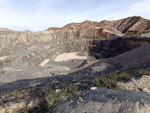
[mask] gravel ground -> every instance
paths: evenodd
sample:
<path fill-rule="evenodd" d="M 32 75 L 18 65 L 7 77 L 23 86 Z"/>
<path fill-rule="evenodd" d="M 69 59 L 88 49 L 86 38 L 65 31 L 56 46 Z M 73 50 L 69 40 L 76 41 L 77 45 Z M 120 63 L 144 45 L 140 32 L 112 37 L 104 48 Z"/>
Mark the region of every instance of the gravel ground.
<path fill-rule="evenodd" d="M 149 83 L 150 79 L 150 76 L 148 75 L 143 75 L 141 78 L 137 79 L 132 78 L 132 81 L 128 82 L 119 82 L 118 85 L 119 85 L 121 89 L 132 90 L 146 92 L 144 93 L 150 94 L 150 81 Z"/>
<path fill-rule="evenodd" d="M 150 96 L 146 94 L 144 94 L 137 92 L 125 90 L 119 91 L 115 91 L 107 89 L 102 89 L 102 88 L 100 89 L 84 91 L 80 94 L 77 96 L 73 98 L 62 101 L 57 107 L 56 113 L 148 113 L 150 110 Z"/>

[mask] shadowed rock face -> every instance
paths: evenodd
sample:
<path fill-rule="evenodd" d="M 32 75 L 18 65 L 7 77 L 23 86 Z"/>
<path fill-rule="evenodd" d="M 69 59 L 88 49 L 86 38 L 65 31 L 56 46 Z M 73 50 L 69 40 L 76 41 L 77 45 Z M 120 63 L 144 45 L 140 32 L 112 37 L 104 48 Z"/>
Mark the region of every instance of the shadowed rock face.
<path fill-rule="evenodd" d="M 90 52 L 94 52 L 98 54 L 95 54 L 98 56 L 99 54 L 99 58 L 108 58 L 116 56 L 122 53 L 130 50 L 142 45 L 150 44 L 150 39 L 146 38 L 134 37 L 116 37 L 118 38 L 113 38 L 106 40 L 93 40 L 93 44 L 94 46 L 90 48 Z"/>

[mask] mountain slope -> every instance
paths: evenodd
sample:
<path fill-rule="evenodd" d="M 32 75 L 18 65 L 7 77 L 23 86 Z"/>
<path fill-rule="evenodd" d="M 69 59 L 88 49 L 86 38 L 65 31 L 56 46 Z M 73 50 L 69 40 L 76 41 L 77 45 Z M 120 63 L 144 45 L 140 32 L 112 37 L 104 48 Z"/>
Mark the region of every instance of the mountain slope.
<path fill-rule="evenodd" d="M 141 32 L 145 30 L 149 30 L 150 28 L 150 20 L 142 18 L 143 17 L 137 16 L 132 16 L 134 17 L 130 17 L 118 20 L 110 21 L 105 20 L 100 22 L 92 21 L 87 21 L 89 20 L 79 23 L 72 23 L 68 24 L 61 28 L 48 28 L 47 31 L 58 30 L 77 30 L 81 31 L 79 30 L 92 29 L 96 29 L 105 28 L 111 30 L 109 31 L 114 31 L 115 28 L 115 31 L 118 31 L 124 34 L 128 32 L 129 31 L 136 31 Z"/>

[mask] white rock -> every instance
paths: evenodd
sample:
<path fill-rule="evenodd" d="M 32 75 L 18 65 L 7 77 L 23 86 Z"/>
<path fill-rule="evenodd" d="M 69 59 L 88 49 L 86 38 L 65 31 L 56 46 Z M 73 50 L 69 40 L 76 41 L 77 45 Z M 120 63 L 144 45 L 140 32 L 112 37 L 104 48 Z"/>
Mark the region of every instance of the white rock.
<path fill-rule="evenodd" d="M 96 90 L 98 88 L 96 87 L 91 87 L 90 90 Z"/>
<path fill-rule="evenodd" d="M 81 83 L 79 82 L 77 83 L 73 84 L 75 85 L 81 85 Z"/>
<path fill-rule="evenodd" d="M 132 77 L 131 80 L 135 82 L 136 81 L 134 77 Z"/>
<path fill-rule="evenodd" d="M 142 91 L 148 94 L 150 94 L 150 90 L 149 90 L 145 87 Z"/>
<path fill-rule="evenodd" d="M 59 93 L 61 90 L 60 89 L 56 89 L 56 93 Z"/>

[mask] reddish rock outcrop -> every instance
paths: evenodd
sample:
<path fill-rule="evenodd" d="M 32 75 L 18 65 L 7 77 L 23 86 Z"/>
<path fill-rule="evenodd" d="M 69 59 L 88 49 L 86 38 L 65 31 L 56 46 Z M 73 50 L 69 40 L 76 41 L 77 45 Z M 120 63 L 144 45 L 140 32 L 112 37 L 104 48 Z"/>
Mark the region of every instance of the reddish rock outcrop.
<path fill-rule="evenodd" d="M 134 17 L 130 17 L 118 20 L 110 21 L 104 20 L 100 22 L 86 20 L 86 21 L 79 23 L 72 23 L 68 24 L 61 28 L 50 28 L 46 30 L 50 32 L 53 31 L 68 31 L 79 32 L 79 33 L 81 36 L 83 32 L 87 31 L 94 30 L 94 34 L 89 34 L 95 37 L 106 38 L 116 36 L 122 36 L 124 33 L 126 36 L 137 35 L 144 31 L 146 31 L 150 29 L 150 20 L 142 18 L 143 17 L 137 16 L 132 16 Z"/>

